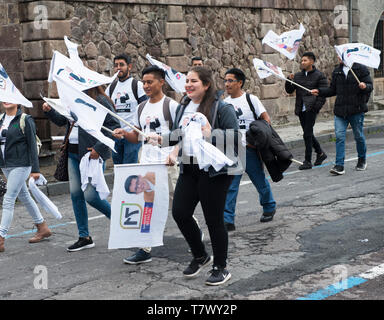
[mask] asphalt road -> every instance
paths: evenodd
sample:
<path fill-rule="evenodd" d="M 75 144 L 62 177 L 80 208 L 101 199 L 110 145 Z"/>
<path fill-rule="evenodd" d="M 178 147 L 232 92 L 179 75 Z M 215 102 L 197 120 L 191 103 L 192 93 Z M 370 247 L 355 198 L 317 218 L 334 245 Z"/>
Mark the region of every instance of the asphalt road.
<path fill-rule="evenodd" d="M 138 266 L 128 266 L 121 260 L 135 250 L 108 250 L 109 221 L 89 206 L 89 228 L 96 245 L 91 249 L 69 254 L 65 249 L 77 239 L 77 231 L 69 195 L 56 196 L 52 199 L 63 215 L 63 219 L 59 221 L 45 214 L 54 234 L 50 239 L 38 244 L 29 244 L 28 239 L 32 234 L 32 222 L 23 207 L 18 205 L 15 212 L 13 224 L 6 242 L 6 251 L 0 254 L 0 300 L 32 299 L 79 300 L 187 300 L 230 300 L 234 303 L 241 300 L 293 300 L 311 297 L 342 300 L 384 299 L 383 279 L 380 275 L 361 284 L 346 281 L 383 263 L 384 259 L 384 191 L 383 166 L 384 152 L 384 140 L 383 133 L 368 135 L 368 167 L 366 172 L 359 172 L 354 169 L 357 161 L 354 141 L 348 141 L 346 152 L 346 175 L 334 176 L 329 173 L 335 153 L 334 141 L 323 145 L 329 157 L 322 166 L 300 172 L 293 163 L 280 183 L 272 183 L 273 192 L 278 205 L 278 210 L 273 221 L 268 223 L 259 223 L 261 209 L 256 191 L 245 174 L 243 178 L 238 199 L 236 223 L 236 231 L 229 233 L 228 269 L 232 275 L 231 281 L 220 287 L 208 287 L 204 283 L 208 276 L 204 270 L 195 279 L 183 279 L 182 272 L 191 259 L 187 245 L 169 214 L 164 239 L 164 246 L 152 249 L 153 262 Z M 208 233 L 204 224 L 200 206 L 196 214 L 203 227 L 207 249 L 211 252 Z M 292 150 L 296 159 L 301 160 L 304 154 L 303 147 Z M 337 284 L 337 291 L 323 290 L 333 284 Z"/>

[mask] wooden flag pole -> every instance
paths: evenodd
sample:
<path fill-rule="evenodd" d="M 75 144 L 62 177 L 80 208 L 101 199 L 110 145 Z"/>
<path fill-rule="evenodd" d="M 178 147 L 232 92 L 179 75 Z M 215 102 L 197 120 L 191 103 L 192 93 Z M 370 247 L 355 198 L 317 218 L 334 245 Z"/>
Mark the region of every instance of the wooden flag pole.
<path fill-rule="evenodd" d="M 290 158 L 290 161 L 296 163 L 300 165 L 303 165 L 303 163 L 299 161 L 292 158 L 291 160 Z"/>
<path fill-rule="evenodd" d="M 355 78 L 360 85 L 361 82 L 358 78 L 354 71 L 353 72 L 352 67 L 348 67 L 349 69 L 352 73 Z"/>
<path fill-rule="evenodd" d="M 300 85 L 293 81 L 287 78 L 284 79 L 287 81 L 288 81 L 293 84 L 311 93 L 311 90 L 301 85 Z"/>

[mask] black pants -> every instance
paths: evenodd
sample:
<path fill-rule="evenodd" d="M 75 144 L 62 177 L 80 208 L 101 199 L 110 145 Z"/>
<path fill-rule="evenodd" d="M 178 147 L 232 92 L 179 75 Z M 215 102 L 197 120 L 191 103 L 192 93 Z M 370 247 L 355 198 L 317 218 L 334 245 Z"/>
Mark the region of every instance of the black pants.
<path fill-rule="evenodd" d="M 196 222 L 192 216 L 197 205 L 200 201 L 209 232 L 214 256 L 214 265 L 225 267 L 226 265 L 228 246 L 228 236 L 226 228 L 224 224 L 224 209 L 227 192 L 232 180 L 233 176 L 225 175 L 221 175 L 210 178 L 208 172 L 199 169 L 198 165 L 183 165 L 183 173 L 179 175 L 174 194 L 172 213 L 173 217 L 191 249 L 194 258 L 199 258 L 207 255 L 204 244 L 201 240 L 200 230 Z"/>
<path fill-rule="evenodd" d="M 320 154 L 323 152 L 318 141 L 315 137 L 313 133 L 313 128 L 315 124 L 317 114 L 315 112 L 309 111 L 304 111 L 306 112 L 301 112 L 299 113 L 299 117 L 302 129 L 303 129 L 303 136 L 305 144 L 305 160 L 311 162 L 312 160 L 312 147 L 313 147 L 316 153 Z"/>

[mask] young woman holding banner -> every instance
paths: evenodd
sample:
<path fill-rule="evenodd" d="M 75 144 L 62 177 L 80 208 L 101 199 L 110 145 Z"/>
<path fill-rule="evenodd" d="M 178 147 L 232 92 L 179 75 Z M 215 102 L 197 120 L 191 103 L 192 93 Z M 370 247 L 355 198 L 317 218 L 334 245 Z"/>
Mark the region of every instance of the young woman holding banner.
<path fill-rule="evenodd" d="M 100 157 L 105 161 L 111 157 L 111 150 L 105 145 L 89 134 L 79 126 L 74 125 L 65 117 L 61 115 L 53 109 L 45 102 L 42 107 L 48 118 L 58 126 L 67 126 L 66 136 L 69 135 L 68 154 L 68 165 L 69 185 L 72 203 L 79 234 L 79 240 L 66 249 L 71 252 L 94 247 L 94 243 L 92 239 L 89 235 L 88 224 L 88 214 L 86 202 L 109 218 L 111 214 L 111 206 L 107 200 L 101 200 L 99 194 L 91 184 L 88 184 L 87 189 L 83 192 L 81 188 L 81 176 L 79 168 L 80 162 L 83 156 L 90 151 L 90 159 L 97 159 Z M 103 87 L 99 86 L 94 88 L 88 89 L 86 92 L 89 96 L 113 112 L 113 106 L 112 101 L 105 95 Z M 120 125 L 116 119 L 109 114 L 105 118 L 103 126 L 111 130 L 117 129 Z M 113 137 L 111 133 L 102 129 L 103 134 L 109 137 Z"/>
<path fill-rule="evenodd" d="M 51 236 L 51 232 L 48 227 L 38 207 L 28 191 L 25 181 L 30 177 L 32 177 L 37 180 L 40 176 L 39 169 L 39 164 L 36 141 L 36 131 L 35 124 L 31 116 L 24 117 L 25 126 L 22 131 L 20 123 L 23 112 L 17 104 L 3 102 L 2 105 L 6 112 L 0 116 L 0 166 L 7 180 L 7 190 L 3 199 L 3 208 L 0 229 L 0 253 L 5 250 L 4 242 L 13 218 L 14 208 L 17 196 L 25 206 L 33 219 L 38 231 L 29 241 L 31 243 L 36 243 Z"/>
<path fill-rule="evenodd" d="M 193 277 L 199 273 L 201 269 L 212 263 L 212 258 L 207 252 L 200 236 L 200 230 L 193 216 L 196 206 L 200 201 L 205 219 L 209 231 L 213 252 L 213 266 L 210 277 L 206 280 L 206 285 L 221 285 L 230 279 L 231 275 L 226 268 L 228 245 L 228 236 L 224 221 L 224 209 L 227 192 L 232 180 L 233 176 L 228 174 L 228 166 L 216 172 L 211 165 L 207 170 L 200 170 L 195 157 L 190 153 L 188 143 L 189 139 L 181 134 L 178 146 L 183 155 L 180 159 L 180 174 L 176 186 L 173 203 L 172 214 L 180 230 L 191 248 L 193 259 L 183 273 L 185 277 Z M 220 131 L 223 137 L 228 130 L 233 130 L 235 134 L 234 143 L 232 147 L 226 140 L 226 150 L 233 147 L 236 154 L 238 137 L 239 131 L 238 121 L 233 106 L 225 103 L 219 99 L 212 76 L 212 72 L 208 69 L 203 67 L 193 67 L 188 73 L 185 87 L 187 95 L 177 109 L 173 129 L 173 133 L 181 127 L 185 126 L 186 118 L 192 119 L 197 112 L 203 114 L 209 122 L 209 127 Z M 168 165 L 174 165 L 177 157 L 177 150 L 168 159 Z M 164 136 L 158 140 L 164 144 L 168 144 L 169 138 Z M 202 125 L 203 135 L 207 136 L 207 125 Z M 150 137 L 156 141 L 156 137 Z"/>

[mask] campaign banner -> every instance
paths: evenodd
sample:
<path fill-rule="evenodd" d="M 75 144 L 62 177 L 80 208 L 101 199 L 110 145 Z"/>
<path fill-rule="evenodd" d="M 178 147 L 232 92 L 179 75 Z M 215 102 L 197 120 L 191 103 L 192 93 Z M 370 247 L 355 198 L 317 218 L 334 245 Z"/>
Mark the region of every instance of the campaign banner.
<path fill-rule="evenodd" d="M 167 167 L 163 164 L 124 164 L 114 166 L 114 182 L 111 209 L 110 232 L 108 247 L 109 249 L 154 247 L 163 245 L 163 236 L 168 214 L 169 201 L 168 180 L 168 174 Z"/>
<path fill-rule="evenodd" d="M 286 79 L 283 73 L 281 68 L 270 63 L 256 58 L 253 58 L 253 63 L 259 77 L 262 79 L 266 78 L 272 75 L 274 75 L 279 78 L 284 80 Z"/>
<path fill-rule="evenodd" d="M 62 79 L 55 76 L 54 78 L 56 82 L 60 99 L 60 103 L 56 100 L 51 101 L 46 98 L 44 100 L 59 113 L 65 116 L 70 120 L 72 119 L 77 122 L 75 123 L 91 135 L 106 145 L 112 150 L 114 151 L 114 141 L 102 134 L 101 130 L 106 116 L 111 111 L 93 99 L 82 91 L 78 91 Z M 66 116 L 69 112 L 70 117 Z"/>
<path fill-rule="evenodd" d="M 354 63 L 358 63 L 366 66 L 374 68 L 378 68 L 380 64 L 380 57 L 381 51 L 365 44 L 361 43 L 349 43 L 341 45 L 335 46 L 335 49 L 338 55 L 345 65 L 351 68 Z"/>
<path fill-rule="evenodd" d="M 3 102 L 11 103 L 16 104 L 20 104 L 29 108 L 33 107 L 32 103 L 23 96 L 13 83 L 2 64 L 0 62 L 0 101 Z"/>
<path fill-rule="evenodd" d="M 78 66 L 82 67 L 83 65 L 83 63 L 79 56 L 77 47 L 79 45 L 69 40 L 67 36 L 64 36 L 64 40 L 71 60 L 78 64 Z"/>
<path fill-rule="evenodd" d="M 146 57 L 151 64 L 157 66 L 165 71 L 166 75 L 166 80 L 169 85 L 177 92 L 180 93 L 184 93 L 185 91 L 186 76 L 182 73 L 177 71 L 169 66 L 159 61 L 154 59 L 148 54 L 147 53 Z"/>
<path fill-rule="evenodd" d="M 268 32 L 262 40 L 262 44 L 266 44 L 284 55 L 291 60 L 295 58 L 297 52 L 305 30 L 304 26 L 301 23 L 299 29 L 297 29 L 282 33 L 281 35 L 276 34 L 274 31 L 270 30 Z"/>
<path fill-rule="evenodd" d="M 69 58 L 57 51 L 54 51 L 50 66 L 50 69 L 48 77 L 48 82 L 53 82 L 55 78 L 59 78 L 78 90 L 83 91 L 95 87 L 113 82 L 118 73 L 117 73 L 112 77 L 108 77 L 91 70 L 87 68 L 83 65 L 79 65 L 79 63 L 76 59 L 74 60 Z M 73 50 L 69 51 L 73 54 Z"/>

